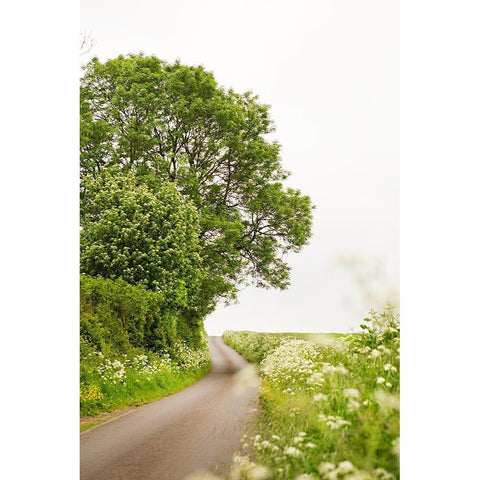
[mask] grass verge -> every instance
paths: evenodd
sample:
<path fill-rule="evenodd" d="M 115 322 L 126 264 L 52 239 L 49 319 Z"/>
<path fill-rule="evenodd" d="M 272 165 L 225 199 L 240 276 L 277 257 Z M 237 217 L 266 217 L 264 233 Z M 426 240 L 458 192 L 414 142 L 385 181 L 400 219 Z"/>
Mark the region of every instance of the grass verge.
<path fill-rule="evenodd" d="M 130 406 L 139 406 L 159 399 L 177 392 L 189 386 L 201 378 L 210 370 L 211 362 L 207 343 L 205 341 L 199 349 L 193 350 L 183 343 L 179 343 L 175 349 L 175 358 L 171 358 L 169 354 L 165 353 L 161 355 L 150 351 L 133 350 L 126 354 L 107 355 L 84 343 L 81 348 L 80 377 L 80 401 L 81 431 L 85 430 L 114 416 L 118 415 L 118 411 Z"/>
<path fill-rule="evenodd" d="M 244 438 L 244 453 L 236 456 L 231 478 L 244 479 L 256 478 L 286 480 L 306 480 L 310 479 L 331 480 L 393 480 L 399 477 L 399 321 L 391 309 L 379 314 L 373 312 L 362 326 L 363 333 L 343 336 L 332 335 L 311 337 L 306 334 L 276 334 L 248 332 L 225 332 L 223 336 L 225 342 L 248 360 L 258 364 L 262 384 L 260 392 L 261 410 L 255 432 Z"/>

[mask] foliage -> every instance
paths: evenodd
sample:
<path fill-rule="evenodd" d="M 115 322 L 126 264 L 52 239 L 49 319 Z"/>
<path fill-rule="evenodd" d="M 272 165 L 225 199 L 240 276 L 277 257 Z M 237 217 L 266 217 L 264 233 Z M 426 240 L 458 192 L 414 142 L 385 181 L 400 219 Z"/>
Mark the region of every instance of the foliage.
<path fill-rule="evenodd" d="M 134 404 L 140 404 L 159 399 L 164 396 L 175 392 L 189 385 L 206 373 L 210 366 L 210 357 L 207 343 L 203 340 L 197 349 L 191 349 L 183 341 L 174 346 L 175 358 L 166 353 L 158 354 L 150 351 L 132 350 L 124 354 L 104 354 L 93 346 L 83 341 L 80 368 L 80 409 L 81 415 L 94 415 L 98 413 Z"/>
<path fill-rule="evenodd" d="M 201 286 L 202 303 L 208 303 L 208 299 L 235 296 L 237 285 L 253 280 L 258 286 L 286 288 L 289 281 L 289 267 L 281 258 L 284 253 L 291 251 L 297 252 L 306 244 L 311 234 L 312 208 L 309 198 L 298 191 L 281 185 L 289 174 L 281 167 L 278 143 L 266 140 L 273 127 L 266 105 L 261 104 L 252 93 L 239 94 L 219 87 L 212 74 L 199 67 L 188 67 L 179 63 L 169 64 L 157 58 L 130 54 L 102 63 L 96 57 L 86 65 L 81 87 L 81 157 L 82 193 L 88 196 L 90 180 L 106 170 L 131 171 L 146 183 L 173 182 L 184 197 L 191 200 L 199 212 L 200 229 L 197 233 L 207 275 L 202 277 Z M 136 282 L 142 275 L 137 271 L 134 276 Z M 147 284 L 152 286 L 155 279 L 148 279 Z"/>
<path fill-rule="evenodd" d="M 210 365 L 210 356 L 201 321 L 185 317 L 181 311 L 171 309 L 163 294 L 150 290 L 141 285 L 134 286 L 121 279 L 113 280 L 81 275 L 80 280 L 80 399 L 81 415 L 93 415 L 100 412 L 133 404 L 146 403 L 184 388 L 205 374 Z"/>
<path fill-rule="evenodd" d="M 198 215 L 191 202 L 185 201 L 172 184 L 164 184 L 155 188 L 139 181 L 131 174 L 106 172 L 95 179 L 86 179 L 85 184 L 86 188 L 81 207 L 81 220 L 80 260 L 82 273 L 107 278 L 121 278 L 131 284 L 140 285 L 162 293 L 166 304 L 171 308 L 194 309 L 197 316 L 207 313 L 211 306 L 199 302 L 200 286 L 204 273 L 199 253 L 198 236 L 199 228 Z"/>
<path fill-rule="evenodd" d="M 259 338 L 264 343 L 269 334 L 225 332 L 224 340 L 243 355 L 258 358 L 262 381 L 261 396 L 262 409 L 255 434 L 244 442 L 244 455 L 237 456 L 234 476 L 238 479 L 255 478 L 249 473 L 255 465 L 264 467 L 265 479 L 377 479 L 391 480 L 399 478 L 399 321 L 392 309 L 381 313 L 371 312 L 371 316 L 365 320 L 362 334 L 354 334 L 338 338 L 334 341 L 317 343 L 285 335 L 280 344 L 272 349 L 268 346 L 260 356 L 258 350 Z"/>
<path fill-rule="evenodd" d="M 185 315 L 180 311 L 171 310 L 162 294 L 148 290 L 144 287 L 130 285 L 123 280 L 113 280 L 89 277 L 83 274 L 80 278 L 80 329 L 81 339 L 105 354 L 123 354 L 135 349 L 147 349 L 158 352 L 167 352 L 175 356 L 175 346 L 181 341 L 186 342 L 189 347 L 196 348 L 202 343 L 203 333 L 203 326 L 201 321 Z"/>

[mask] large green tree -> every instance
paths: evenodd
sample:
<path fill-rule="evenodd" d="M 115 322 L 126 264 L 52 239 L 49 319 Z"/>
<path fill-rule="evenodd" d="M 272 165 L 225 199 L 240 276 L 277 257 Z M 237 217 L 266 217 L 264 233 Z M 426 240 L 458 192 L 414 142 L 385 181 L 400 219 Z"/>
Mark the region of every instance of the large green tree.
<path fill-rule="evenodd" d="M 219 87 L 212 74 L 199 67 L 184 66 L 179 63 L 170 64 L 154 57 L 139 55 L 122 56 L 104 63 L 95 58 L 85 66 L 81 87 L 81 152 L 82 196 L 88 189 L 87 179 L 97 177 L 103 170 L 112 168 L 132 171 L 146 182 L 164 181 L 174 183 L 183 196 L 194 203 L 200 215 L 199 239 L 204 265 L 208 272 L 202 286 L 204 296 L 214 298 L 234 296 L 239 284 L 252 282 L 258 286 L 284 288 L 289 284 L 289 267 L 282 258 L 287 252 L 300 250 L 308 241 L 311 234 L 312 208 L 309 197 L 282 184 L 289 174 L 281 166 L 278 143 L 269 140 L 267 135 L 274 130 L 267 106 L 260 103 L 252 93 L 241 94 Z"/>

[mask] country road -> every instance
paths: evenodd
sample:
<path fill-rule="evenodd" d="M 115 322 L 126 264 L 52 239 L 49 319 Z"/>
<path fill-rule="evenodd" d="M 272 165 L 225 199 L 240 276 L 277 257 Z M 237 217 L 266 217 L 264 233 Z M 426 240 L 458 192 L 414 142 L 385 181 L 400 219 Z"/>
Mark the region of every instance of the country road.
<path fill-rule="evenodd" d="M 201 470 L 221 474 L 225 472 L 232 460 L 233 453 L 240 449 L 240 440 L 245 430 L 245 425 L 254 414 L 258 398 L 258 389 L 248 384 L 241 387 L 237 372 L 249 364 L 223 342 L 221 337 L 208 337 L 212 359 L 212 369 L 205 377 L 185 390 L 131 411 L 108 422 L 92 428 L 81 434 L 80 445 L 80 480 L 183 480 L 188 474 Z"/>

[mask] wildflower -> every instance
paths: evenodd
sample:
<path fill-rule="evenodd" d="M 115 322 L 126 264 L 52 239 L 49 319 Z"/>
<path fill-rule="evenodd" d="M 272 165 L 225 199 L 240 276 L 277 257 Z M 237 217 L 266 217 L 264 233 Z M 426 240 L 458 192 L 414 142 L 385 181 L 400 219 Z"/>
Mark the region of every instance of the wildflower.
<path fill-rule="evenodd" d="M 375 478 L 379 480 L 395 480 L 395 476 L 382 468 L 378 468 L 374 470 Z"/>
<path fill-rule="evenodd" d="M 375 398 L 378 403 L 382 408 L 399 410 L 400 406 L 399 395 L 389 393 L 383 390 L 375 390 Z"/>
<path fill-rule="evenodd" d="M 328 397 L 324 394 L 320 393 L 313 395 L 313 401 L 319 403 L 324 401 L 327 400 Z"/>
<path fill-rule="evenodd" d="M 273 435 L 270 437 L 274 440 L 280 440 L 280 437 L 274 434 L 275 435 Z"/>
<path fill-rule="evenodd" d="M 342 476 L 342 480 L 370 480 L 373 478 L 367 472 L 361 471 L 357 471 L 344 475 L 346 476 Z"/>
<path fill-rule="evenodd" d="M 314 372 L 307 381 L 308 384 L 315 385 L 320 385 L 324 383 L 325 379 L 324 380 L 324 375 L 320 372 Z"/>
<path fill-rule="evenodd" d="M 303 438 L 302 436 L 296 436 L 295 438 L 294 436 L 293 442 L 296 444 L 302 443 L 304 439 Z"/>
<path fill-rule="evenodd" d="M 372 351 L 369 356 L 372 358 L 376 358 L 380 356 L 381 354 L 381 352 L 379 350 L 375 349 L 373 350 Z"/>
<path fill-rule="evenodd" d="M 340 365 L 336 367 L 332 365 L 328 364 L 326 364 L 323 368 L 322 370 L 324 374 L 336 373 L 343 374 L 347 374 L 348 372 L 343 365 Z"/>
<path fill-rule="evenodd" d="M 301 451 L 295 447 L 287 447 L 284 449 L 284 453 L 289 456 L 295 457 L 299 457 L 301 455 Z"/>
<path fill-rule="evenodd" d="M 354 465 L 349 461 L 347 460 L 339 463 L 336 470 L 337 470 L 338 473 L 343 474 L 350 473 L 356 470 L 355 469 Z"/>
<path fill-rule="evenodd" d="M 264 466 L 260 465 L 256 465 L 254 466 L 253 466 L 249 469 L 248 474 L 250 480 L 264 480 L 268 478 L 270 472 L 268 468 Z"/>
<path fill-rule="evenodd" d="M 326 474 L 334 470 L 335 470 L 335 466 L 333 463 L 327 462 L 323 462 L 318 466 L 318 470 L 320 474 Z"/>
<path fill-rule="evenodd" d="M 333 430 L 339 429 L 339 428 L 343 426 L 347 426 L 351 425 L 351 423 L 341 417 L 331 415 L 327 416 L 323 415 L 325 414 L 320 414 L 319 416 L 319 420 L 323 422 Z"/>
<path fill-rule="evenodd" d="M 388 363 L 384 365 L 384 370 L 386 371 L 397 372 L 397 368 L 389 363 Z"/>
<path fill-rule="evenodd" d="M 343 393 L 345 397 L 349 398 L 353 398 L 355 399 L 360 397 L 360 394 L 358 390 L 354 388 L 347 388 L 349 389 L 344 389 Z"/>
<path fill-rule="evenodd" d="M 392 450 L 391 448 L 392 453 L 393 453 L 399 457 L 400 453 L 400 438 L 398 437 L 392 441 Z"/>
<path fill-rule="evenodd" d="M 385 378 L 381 377 L 378 377 L 376 381 L 377 384 L 383 384 L 385 382 Z"/>
<path fill-rule="evenodd" d="M 359 407 L 360 409 L 360 402 L 357 400 L 353 399 L 349 399 L 348 403 L 347 404 L 347 408 L 350 410 L 357 410 Z"/>
<path fill-rule="evenodd" d="M 315 448 L 316 446 L 317 445 L 311 442 L 309 442 L 305 444 L 305 447 L 311 449 Z"/>
<path fill-rule="evenodd" d="M 295 480 L 313 480 L 317 477 L 315 477 L 309 474 L 302 474 L 298 476 L 297 476 Z"/>

